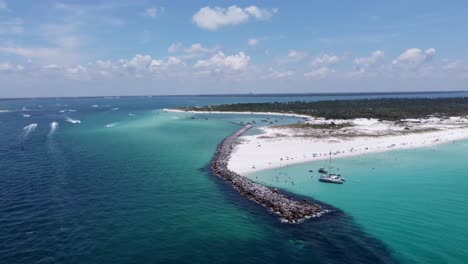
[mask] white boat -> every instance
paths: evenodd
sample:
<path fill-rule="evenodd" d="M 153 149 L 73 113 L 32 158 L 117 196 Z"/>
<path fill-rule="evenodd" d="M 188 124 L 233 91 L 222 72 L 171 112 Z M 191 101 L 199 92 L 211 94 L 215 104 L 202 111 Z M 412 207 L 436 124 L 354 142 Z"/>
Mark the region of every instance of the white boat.
<path fill-rule="evenodd" d="M 339 184 L 343 184 L 345 181 L 345 180 L 342 176 L 337 174 L 331 173 L 332 168 L 331 163 L 332 160 L 331 159 L 332 154 L 330 150 L 330 156 L 328 164 L 329 166 L 328 172 L 326 171 L 322 168 L 320 168 L 319 172 L 322 171 L 327 175 L 322 175 L 319 179 L 320 182 L 331 183 Z"/>

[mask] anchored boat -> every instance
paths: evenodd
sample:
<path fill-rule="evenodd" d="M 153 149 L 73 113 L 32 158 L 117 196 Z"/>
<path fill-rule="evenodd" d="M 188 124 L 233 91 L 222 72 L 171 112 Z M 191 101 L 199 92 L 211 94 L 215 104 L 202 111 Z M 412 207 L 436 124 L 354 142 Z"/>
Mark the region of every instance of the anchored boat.
<path fill-rule="evenodd" d="M 328 173 L 324 168 L 320 168 L 319 171 L 321 173 L 327 175 L 322 175 L 319 179 L 320 182 L 331 183 L 338 184 L 342 184 L 346 181 L 345 180 L 341 175 L 332 173 Z M 330 156 L 328 164 L 329 166 L 329 172 L 331 172 L 332 168 L 332 154 L 330 150 Z"/>

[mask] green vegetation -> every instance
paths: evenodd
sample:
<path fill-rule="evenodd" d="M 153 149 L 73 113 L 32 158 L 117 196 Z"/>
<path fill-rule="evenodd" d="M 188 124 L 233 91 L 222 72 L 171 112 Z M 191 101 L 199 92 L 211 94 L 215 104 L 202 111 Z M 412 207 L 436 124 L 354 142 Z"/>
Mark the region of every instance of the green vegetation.
<path fill-rule="evenodd" d="M 248 103 L 230 104 L 199 107 L 187 107 L 182 109 L 186 110 L 205 111 L 225 111 L 248 112 L 269 112 L 292 113 L 331 119 L 375 118 L 385 120 L 397 120 L 405 118 L 424 118 L 432 115 L 437 116 L 463 116 L 468 115 L 468 97 L 462 98 L 437 98 L 433 99 L 421 98 L 401 99 L 397 98 L 387 99 L 370 99 L 348 100 L 323 101 L 311 102 L 298 101 L 288 102 L 258 103 Z"/>

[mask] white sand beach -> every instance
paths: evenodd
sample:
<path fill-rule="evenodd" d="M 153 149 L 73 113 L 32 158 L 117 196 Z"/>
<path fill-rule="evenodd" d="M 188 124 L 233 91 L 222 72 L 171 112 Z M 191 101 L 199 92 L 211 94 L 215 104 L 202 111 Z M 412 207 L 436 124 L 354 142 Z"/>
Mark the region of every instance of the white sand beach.
<path fill-rule="evenodd" d="M 263 170 L 271 169 L 301 163 L 327 159 L 331 151 L 334 158 L 353 156 L 393 150 L 416 148 L 451 142 L 468 138 L 468 116 L 442 118 L 434 117 L 423 119 L 404 119 L 399 122 L 387 121 L 381 121 L 374 119 L 333 120 L 293 114 L 274 113 L 242 112 L 186 111 L 181 110 L 165 109 L 165 111 L 209 114 L 214 113 L 280 115 L 307 118 L 306 124 L 315 125 L 341 125 L 343 128 L 333 128 L 299 127 L 262 127 L 263 134 L 243 136 L 239 138 L 240 142 L 235 148 L 228 163 L 228 168 L 242 175 L 246 175 Z"/>
<path fill-rule="evenodd" d="M 269 127 L 262 128 L 264 134 L 258 135 L 244 136 L 240 138 L 241 142 L 235 149 L 228 164 L 228 168 L 242 175 L 246 175 L 257 171 L 287 166 L 294 164 L 327 159 L 331 150 L 333 157 L 338 158 L 392 150 L 405 149 L 429 146 L 468 138 L 468 117 L 454 117 L 446 120 L 435 118 L 422 120 L 412 120 L 403 126 L 394 124 L 394 122 L 380 121 L 369 119 L 360 119 L 352 120 L 353 126 L 332 131 L 302 128 L 291 128 Z M 337 123 L 344 122 L 348 124 L 349 120 L 322 120 L 318 119 L 307 122 L 333 122 Z"/>

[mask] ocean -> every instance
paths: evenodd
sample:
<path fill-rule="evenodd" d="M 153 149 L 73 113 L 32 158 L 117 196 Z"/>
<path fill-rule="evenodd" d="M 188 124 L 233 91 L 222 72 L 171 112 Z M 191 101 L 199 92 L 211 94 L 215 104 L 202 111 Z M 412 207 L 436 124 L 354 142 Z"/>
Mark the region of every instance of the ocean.
<path fill-rule="evenodd" d="M 426 148 L 339 159 L 334 162 L 348 180 L 344 186 L 320 184 L 315 174 L 307 172 L 323 164 L 310 163 L 249 175 L 254 180 L 283 189 L 291 194 L 315 199 L 336 210 L 332 214 L 297 225 L 282 224 L 276 216 L 241 196 L 225 182 L 211 175 L 209 165 L 218 144 L 239 128 L 238 122 L 256 120 L 259 125 L 262 116 L 236 115 L 197 115 L 164 112 L 164 108 L 225 103 L 339 99 L 351 97 L 329 95 L 296 97 L 226 96 L 208 97 L 202 96 L 153 97 L 64 98 L 0 100 L 0 263 L 296 263 L 468 263 L 466 220 L 468 216 L 464 209 L 468 201 L 466 171 L 467 141 Z M 399 97 L 423 96 L 428 97 L 468 96 L 468 93 L 450 94 L 354 95 L 350 98 Z M 289 176 L 294 183 L 275 180 L 278 172 Z M 278 123 L 298 122 L 297 118 L 283 118 Z"/>

